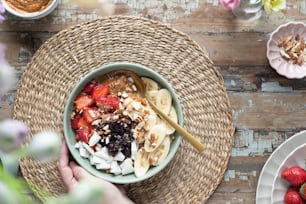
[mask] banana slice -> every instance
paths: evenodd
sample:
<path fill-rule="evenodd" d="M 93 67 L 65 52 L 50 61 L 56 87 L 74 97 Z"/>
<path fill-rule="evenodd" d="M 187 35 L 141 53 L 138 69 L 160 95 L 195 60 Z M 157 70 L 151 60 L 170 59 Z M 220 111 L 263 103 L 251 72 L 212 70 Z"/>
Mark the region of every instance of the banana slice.
<path fill-rule="evenodd" d="M 176 111 L 174 107 L 172 105 L 170 111 L 168 115 L 170 118 L 171 119 L 175 122 L 178 123 L 178 120 Z M 175 128 L 172 127 L 168 122 L 163 120 L 164 124 L 165 122 L 166 130 L 166 134 L 169 135 L 174 133 L 175 132 Z"/>
<path fill-rule="evenodd" d="M 157 83 L 151 79 L 146 77 L 141 77 L 141 78 L 144 83 L 146 91 L 154 90 L 158 90 L 159 87 Z"/>
<path fill-rule="evenodd" d="M 149 161 L 150 165 L 156 166 L 160 164 L 167 156 L 169 152 L 170 148 L 171 141 L 170 136 L 166 136 L 163 141 L 158 148 L 154 151 L 150 153 L 149 154 Z"/>
<path fill-rule="evenodd" d="M 163 123 L 162 119 L 158 116 L 156 120 L 156 124 L 163 124 Z"/>
<path fill-rule="evenodd" d="M 142 122 L 138 124 L 135 128 L 134 133 L 134 137 L 137 143 L 141 143 L 145 142 L 145 140 L 146 130 L 144 129 L 145 123 L 146 122 Z"/>
<path fill-rule="evenodd" d="M 156 99 L 156 106 L 164 113 L 168 115 L 169 114 L 172 103 L 172 97 L 170 93 L 167 89 L 160 89 L 157 94 Z"/>
<path fill-rule="evenodd" d="M 155 105 L 157 105 L 157 96 L 159 91 L 157 90 L 149 90 L 151 91 L 146 91 L 146 98 L 147 96 L 149 100 Z"/>
<path fill-rule="evenodd" d="M 144 148 L 146 152 L 152 152 L 161 144 L 164 139 L 166 135 L 166 128 L 164 124 L 159 124 L 152 127 L 152 128 L 146 137 L 144 145 Z"/>
<path fill-rule="evenodd" d="M 145 117 L 145 124 L 144 128 L 147 132 L 148 131 L 155 125 L 156 125 L 158 117 L 156 113 L 150 108 L 149 108 L 147 109 L 146 109 L 148 113 Z"/>
<path fill-rule="evenodd" d="M 136 178 L 137 177 L 141 177 L 145 175 L 148 170 L 150 166 L 149 162 L 148 157 L 149 154 L 143 149 L 145 148 L 141 148 L 137 153 L 134 163 L 134 169 Z"/>

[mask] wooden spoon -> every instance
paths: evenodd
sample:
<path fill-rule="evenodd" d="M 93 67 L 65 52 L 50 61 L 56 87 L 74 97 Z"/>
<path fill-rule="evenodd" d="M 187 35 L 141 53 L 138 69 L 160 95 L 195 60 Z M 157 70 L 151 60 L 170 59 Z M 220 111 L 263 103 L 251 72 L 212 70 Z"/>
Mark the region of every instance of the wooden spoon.
<path fill-rule="evenodd" d="M 189 133 L 182 127 L 165 114 L 155 105 L 146 97 L 146 93 L 145 86 L 143 82 L 137 74 L 131 71 L 125 70 L 117 70 L 112 72 L 111 72 L 107 75 L 110 76 L 121 75 L 125 75 L 130 77 L 133 79 L 136 86 L 138 90 L 142 97 L 146 98 L 148 102 L 154 111 L 170 124 L 171 126 L 175 128 L 178 133 L 183 136 L 183 138 L 187 140 L 190 144 L 200 152 L 204 152 L 205 146 L 198 140 Z"/>

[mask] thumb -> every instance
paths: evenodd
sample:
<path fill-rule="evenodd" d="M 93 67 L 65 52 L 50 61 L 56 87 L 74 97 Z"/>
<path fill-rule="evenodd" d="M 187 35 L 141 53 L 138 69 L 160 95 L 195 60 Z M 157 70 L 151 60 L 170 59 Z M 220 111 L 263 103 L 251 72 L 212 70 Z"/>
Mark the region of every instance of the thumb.
<path fill-rule="evenodd" d="M 90 174 L 85 170 L 74 162 L 70 162 L 70 164 L 69 165 L 72 170 L 74 177 L 78 180 L 85 179 L 83 178 L 88 179 L 89 179 L 93 177 L 91 174 Z"/>

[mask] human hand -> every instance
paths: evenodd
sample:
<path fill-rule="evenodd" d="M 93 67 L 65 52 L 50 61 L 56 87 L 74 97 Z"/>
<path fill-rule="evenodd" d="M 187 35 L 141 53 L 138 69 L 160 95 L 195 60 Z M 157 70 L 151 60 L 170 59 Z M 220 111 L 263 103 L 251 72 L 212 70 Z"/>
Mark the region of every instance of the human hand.
<path fill-rule="evenodd" d="M 99 183 L 100 186 L 101 184 L 101 188 L 105 189 L 105 192 L 102 198 L 100 203 L 115 204 L 119 203 L 122 204 L 129 204 L 134 203 L 126 197 L 116 186 L 111 183 L 93 176 L 93 175 L 90 174 L 85 170 L 74 162 L 69 160 L 67 147 L 65 143 L 64 142 L 61 148 L 61 151 L 59 163 L 59 170 L 62 177 L 63 181 L 70 191 L 75 188 L 77 188 L 78 182 L 82 179 L 87 179 L 92 180 Z"/>

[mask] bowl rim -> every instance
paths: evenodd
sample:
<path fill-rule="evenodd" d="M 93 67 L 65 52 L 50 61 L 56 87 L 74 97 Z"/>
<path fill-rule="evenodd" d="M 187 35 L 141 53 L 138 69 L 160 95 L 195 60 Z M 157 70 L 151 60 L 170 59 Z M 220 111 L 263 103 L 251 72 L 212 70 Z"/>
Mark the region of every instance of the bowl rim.
<path fill-rule="evenodd" d="M 285 164 L 288 160 L 292 158 L 295 153 L 296 155 L 296 152 L 300 151 L 305 148 L 306 150 L 306 143 L 299 145 L 292 151 L 287 155 L 278 167 L 276 173 L 275 171 L 275 176 L 272 183 L 271 196 L 270 195 L 271 200 L 271 204 L 275 203 L 277 201 L 274 201 L 274 193 L 276 189 L 275 186 L 275 184 L 278 179 L 282 179 L 280 175 L 281 175 L 281 171 L 282 171 Z M 288 188 L 289 187 L 289 183 L 287 181 L 283 180 L 283 184 L 284 183 L 288 184 Z"/>
<path fill-rule="evenodd" d="M 113 70 L 113 67 L 120 67 L 120 69 L 124 69 L 131 70 L 136 68 L 141 70 L 145 70 L 145 72 L 156 77 L 163 82 L 166 87 L 170 92 L 172 96 L 173 102 L 176 107 L 178 118 L 178 122 L 182 127 L 184 122 L 183 115 L 183 110 L 179 99 L 175 91 L 167 80 L 158 73 L 156 71 L 152 70 L 145 66 L 137 63 L 123 62 L 115 62 L 117 63 L 112 63 L 98 66 L 97 68 L 91 71 L 83 77 L 76 83 L 74 87 L 70 93 L 68 98 L 66 102 L 63 117 L 64 137 L 68 147 L 69 151 L 75 160 L 85 169 L 93 175 L 106 180 L 113 183 L 122 184 L 127 184 L 139 182 L 149 178 L 157 174 L 163 170 L 172 160 L 177 152 L 180 145 L 182 141 L 182 136 L 175 132 L 175 140 L 171 144 L 170 150 L 167 157 L 162 163 L 157 166 L 151 167 L 146 174 L 142 177 L 137 177 L 133 174 L 123 175 L 114 175 L 108 174 L 100 170 L 98 170 L 93 166 L 89 164 L 89 168 L 84 168 L 83 165 L 88 166 L 89 160 L 84 158 L 80 157 L 79 153 L 74 147 L 74 145 L 69 144 L 69 134 L 68 129 L 71 129 L 70 118 L 70 112 L 71 104 L 76 96 L 80 93 L 81 87 L 85 86 L 88 82 L 97 77 L 107 73 Z M 132 176 L 133 177 L 127 180 L 127 176 Z M 120 178 L 124 178 L 121 181 Z"/>
<path fill-rule="evenodd" d="M 5 10 L 14 15 L 18 17 L 20 17 L 26 19 L 33 20 L 31 19 L 36 19 L 44 17 L 53 11 L 57 6 L 59 2 L 59 0 L 49 0 L 51 1 L 48 6 L 44 9 L 40 11 L 32 12 L 25 12 L 27 11 L 22 12 L 18 12 L 11 7 L 6 1 L 7 0 L 0 0 L 3 5 L 5 9 Z"/>
<path fill-rule="evenodd" d="M 266 56 L 268 60 L 270 65 L 277 73 L 290 79 L 301 79 L 305 77 L 306 76 L 306 72 L 305 70 L 305 74 L 301 75 L 290 75 L 285 72 L 283 72 L 278 69 L 272 65 L 272 61 L 270 57 L 270 50 L 273 39 L 273 38 L 280 30 L 281 29 L 287 27 L 291 25 L 301 25 L 305 27 L 305 31 L 306 29 L 306 23 L 305 23 L 301 21 L 290 21 L 286 23 L 278 26 L 273 32 L 271 32 L 270 36 L 267 42 Z"/>

